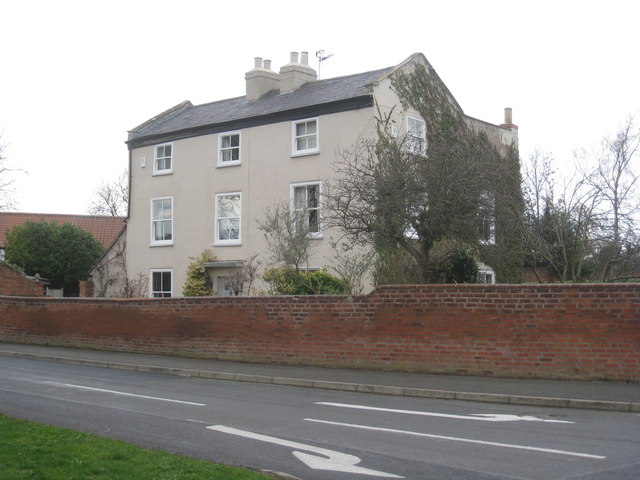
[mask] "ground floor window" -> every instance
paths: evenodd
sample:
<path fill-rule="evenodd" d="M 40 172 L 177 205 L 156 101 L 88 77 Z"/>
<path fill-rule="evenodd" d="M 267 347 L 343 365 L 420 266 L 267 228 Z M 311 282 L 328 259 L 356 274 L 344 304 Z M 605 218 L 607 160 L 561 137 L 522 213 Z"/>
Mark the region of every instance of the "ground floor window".
<path fill-rule="evenodd" d="M 172 297 L 172 270 L 151 270 L 151 297 L 161 298 Z"/>

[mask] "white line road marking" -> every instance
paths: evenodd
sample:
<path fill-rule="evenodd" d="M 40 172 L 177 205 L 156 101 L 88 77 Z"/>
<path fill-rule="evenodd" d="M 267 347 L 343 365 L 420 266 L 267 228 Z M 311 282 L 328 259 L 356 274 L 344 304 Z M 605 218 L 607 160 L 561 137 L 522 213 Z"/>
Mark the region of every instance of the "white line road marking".
<path fill-rule="evenodd" d="M 517 449 L 572 456 L 602 460 L 606 459 L 606 456 L 560 450 L 538 447 L 494 442 L 479 440 L 446 436 L 424 433 L 408 431 L 386 428 L 352 424 L 314 419 L 306 418 L 303 420 L 311 422 L 360 429 L 365 430 L 399 434 L 460 442 L 507 448 Z"/>
<path fill-rule="evenodd" d="M 207 429 L 234 435 L 296 449 L 292 454 L 312 469 L 343 472 L 373 476 L 391 478 L 405 478 L 400 476 L 357 466 L 361 459 L 356 456 L 322 448 L 290 441 L 222 425 L 215 425 L 207 427 Z M 296 450 L 302 450 L 321 455 L 319 456 L 301 452 Z"/>
<path fill-rule="evenodd" d="M 396 409 L 358 405 L 328 402 L 315 402 L 315 404 L 336 407 L 375 411 L 393 413 L 436 417 L 456 419 L 481 421 L 500 422 L 523 421 L 537 422 L 558 423 L 572 424 L 575 422 L 561 420 L 543 419 L 532 416 L 522 416 L 506 414 L 483 414 L 459 415 L 429 412 Z"/>
<path fill-rule="evenodd" d="M 47 381 L 43 383 L 55 386 L 69 388 L 113 394 L 114 395 L 127 396 L 161 401 L 175 403 L 197 406 L 206 406 L 206 404 L 165 398 L 130 393 L 113 390 L 103 389 L 79 385 Z"/>

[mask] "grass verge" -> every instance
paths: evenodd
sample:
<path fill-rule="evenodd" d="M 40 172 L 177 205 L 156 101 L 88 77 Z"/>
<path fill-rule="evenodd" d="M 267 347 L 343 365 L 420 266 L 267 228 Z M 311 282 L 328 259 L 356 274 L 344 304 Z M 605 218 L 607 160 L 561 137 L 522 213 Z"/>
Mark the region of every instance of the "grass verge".
<path fill-rule="evenodd" d="M 104 438 L 93 435 L 11 418 L 0 414 L 0 479 L 23 480 L 225 480 L 267 480 L 272 478 L 250 470 L 220 465 L 183 456 L 137 447 L 121 441 Z"/>

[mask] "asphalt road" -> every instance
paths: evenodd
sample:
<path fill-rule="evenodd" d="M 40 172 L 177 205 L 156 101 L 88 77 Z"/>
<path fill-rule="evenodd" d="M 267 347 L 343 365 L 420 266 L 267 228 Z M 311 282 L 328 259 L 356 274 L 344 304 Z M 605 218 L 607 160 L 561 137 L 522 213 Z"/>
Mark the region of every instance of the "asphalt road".
<path fill-rule="evenodd" d="M 158 448 L 217 462 L 282 472 L 306 480 L 388 478 L 427 479 L 640 479 L 640 414 L 630 413 L 527 407 L 406 398 L 268 385 L 194 379 L 0 357 L 0 413 L 120 439 L 146 447 Z"/>

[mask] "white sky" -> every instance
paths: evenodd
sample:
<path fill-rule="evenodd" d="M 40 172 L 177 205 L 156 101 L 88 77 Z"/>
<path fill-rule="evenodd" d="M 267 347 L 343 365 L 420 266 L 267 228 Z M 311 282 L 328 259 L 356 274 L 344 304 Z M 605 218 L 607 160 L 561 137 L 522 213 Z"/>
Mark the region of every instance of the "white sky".
<path fill-rule="evenodd" d="M 16 210 L 43 213 L 86 213 L 96 187 L 102 180 L 113 180 L 128 166 L 127 131 L 184 99 L 199 104 L 245 94 L 244 73 L 252 68 L 255 55 L 271 59 L 274 71 L 289 61 L 289 51 L 309 51 L 311 65 L 317 67 L 315 52 L 322 49 L 335 55 L 322 64 L 323 79 L 396 65 L 416 51 L 424 53 L 467 114 L 496 124 L 503 123 L 503 107 L 513 107 L 513 122 L 519 125 L 521 158 L 526 159 L 536 147 L 553 154 L 559 168 L 572 162 L 573 150 L 595 144 L 612 132 L 632 113 L 640 120 L 640 75 L 638 23 L 640 4 L 637 0 L 467 1 L 398 0 L 391 2 L 349 0 L 313 2 L 283 1 L 109 0 L 104 2 L 61 0 L 0 0 L 0 130 L 10 164 L 29 173 L 16 175 Z"/>

